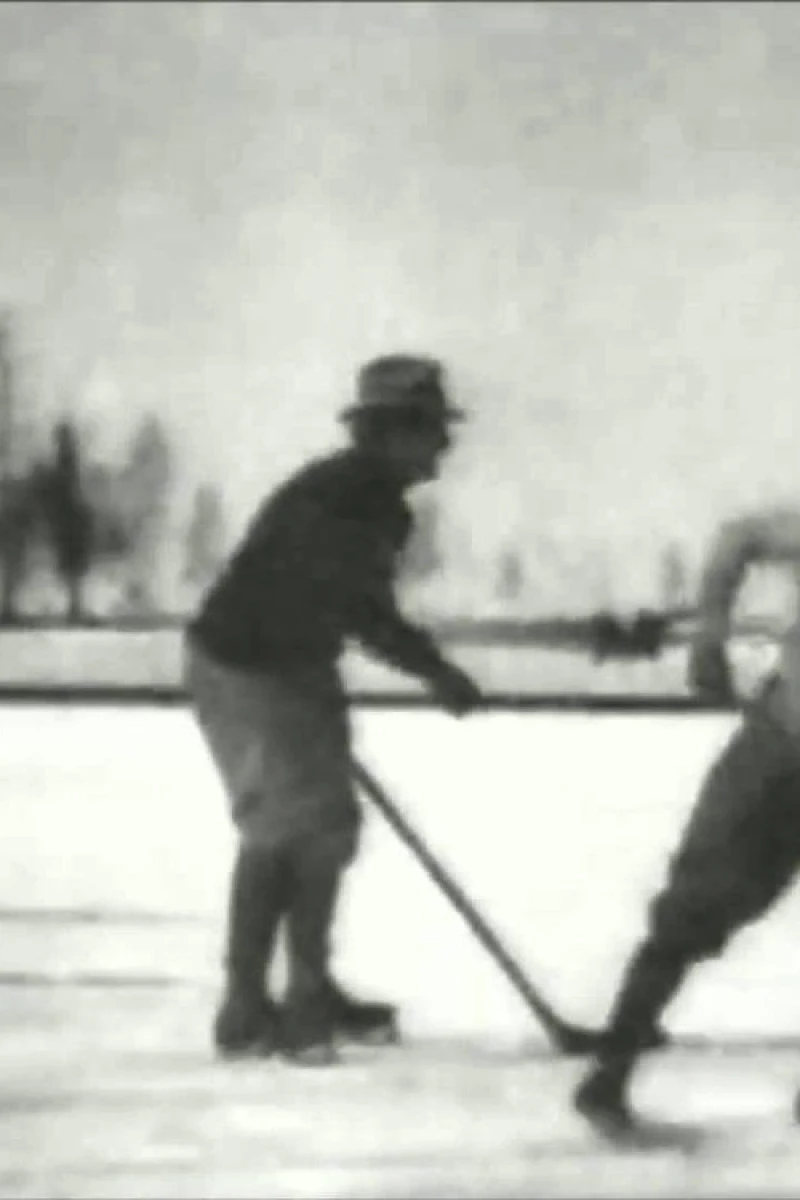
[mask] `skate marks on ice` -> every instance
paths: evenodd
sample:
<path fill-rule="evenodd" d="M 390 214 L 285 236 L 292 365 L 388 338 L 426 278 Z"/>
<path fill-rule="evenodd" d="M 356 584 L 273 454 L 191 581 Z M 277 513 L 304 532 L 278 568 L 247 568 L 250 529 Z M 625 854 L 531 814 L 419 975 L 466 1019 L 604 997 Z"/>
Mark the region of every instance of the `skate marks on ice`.
<path fill-rule="evenodd" d="M 210 996 L 194 991 L 33 989 L 0 987 L 0 1193 L 6 1200 L 115 1198 L 250 1197 L 367 1198 L 480 1197 L 484 1200 L 540 1195 L 580 1197 L 635 1197 L 796 1195 L 800 1172 L 800 1133 L 791 1126 L 791 1103 L 800 1074 L 800 1053 L 696 1054 L 682 1049 L 654 1056 L 642 1073 L 635 1104 L 648 1118 L 696 1124 L 709 1134 L 702 1151 L 688 1154 L 673 1145 L 642 1150 L 610 1147 L 595 1136 L 571 1110 L 570 1097 L 584 1065 L 577 1061 L 530 1057 L 522 1048 L 432 1041 L 380 1048 L 351 1048 L 340 1068 L 317 1070 L 269 1062 L 216 1063 L 207 1044 Z"/>

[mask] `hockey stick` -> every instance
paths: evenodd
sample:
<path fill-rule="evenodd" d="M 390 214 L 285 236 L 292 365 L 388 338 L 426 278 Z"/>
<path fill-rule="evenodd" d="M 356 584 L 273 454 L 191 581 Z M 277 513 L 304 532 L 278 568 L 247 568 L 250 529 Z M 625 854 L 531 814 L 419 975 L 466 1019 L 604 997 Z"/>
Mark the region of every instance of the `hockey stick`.
<path fill-rule="evenodd" d="M 367 769 L 357 761 L 353 761 L 352 768 L 355 781 L 377 807 L 405 845 L 410 849 L 427 873 L 440 888 L 523 1000 L 540 1022 L 558 1049 L 567 1055 L 580 1055 L 589 1053 L 599 1045 L 602 1036 L 601 1032 L 574 1025 L 559 1016 L 537 988 L 530 982 L 520 966 L 503 945 L 499 938 L 461 888 L 441 864 Z"/>

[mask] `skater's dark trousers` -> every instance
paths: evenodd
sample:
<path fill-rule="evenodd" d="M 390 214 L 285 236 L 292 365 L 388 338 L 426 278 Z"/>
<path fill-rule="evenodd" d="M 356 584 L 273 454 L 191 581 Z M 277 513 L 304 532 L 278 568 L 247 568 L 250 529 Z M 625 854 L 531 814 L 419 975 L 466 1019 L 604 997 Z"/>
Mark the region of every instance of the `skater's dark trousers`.
<path fill-rule="evenodd" d="M 287 870 L 280 856 L 266 852 L 256 846 L 240 844 L 231 877 L 225 962 L 228 974 L 238 993 L 258 1003 L 265 995 L 265 971 L 272 957 L 279 924 L 286 909 L 288 894 Z"/>
<path fill-rule="evenodd" d="M 788 888 L 800 864 L 800 755 L 795 742 L 768 714 L 756 708 L 743 722 L 710 770 L 670 866 L 666 884 L 650 906 L 647 935 L 630 960 L 612 1013 L 601 1058 L 625 1073 L 694 964 L 722 953 L 734 933 L 764 915 Z"/>
<path fill-rule="evenodd" d="M 240 846 L 232 874 L 226 952 L 226 966 L 239 991 L 255 996 L 264 995 L 265 973 L 271 960 L 279 924 L 284 920 L 288 958 L 288 997 L 294 999 L 322 991 L 329 976 L 332 928 L 343 877 L 351 857 L 351 844 L 341 836 L 305 835 L 274 850 L 246 844 Z"/>
<path fill-rule="evenodd" d="M 286 849 L 288 884 L 287 920 L 286 924 L 288 959 L 288 997 L 290 1001 L 322 991 L 328 978 L 331 952 L 331 931 L 344 872 L 349 862 L 349 854 L 344 853 L 341 838 L 306 837 Z"/>

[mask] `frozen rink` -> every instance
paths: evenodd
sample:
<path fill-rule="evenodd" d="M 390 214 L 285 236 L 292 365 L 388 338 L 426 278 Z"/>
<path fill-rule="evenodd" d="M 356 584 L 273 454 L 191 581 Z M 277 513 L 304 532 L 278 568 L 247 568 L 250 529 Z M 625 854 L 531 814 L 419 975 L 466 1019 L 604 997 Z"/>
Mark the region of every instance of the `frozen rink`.
<path fill-rule="evenodd" d="M 0 896 L 3 954 L 0 966 L 0 1195 L 4 1197 L 403 1197 L 796 1195 L 800 1184 L 800 1133 L 790 1121 L 800 1070 L 800 896 L 796 891 L 769 921 L 743 934 L 725 960 L 699 970 L 668 1018 L 679 1048 L 650 1058 L 635 1094 L 641 1110 L 658 1117 L 691 1117 L 729 1132 L 689 1158 L 675 1150 L 615 1153 L 596 1141 L 571 1114 L 567 1099 L 582 1065 L 549 1056 L 543 1035 L 492 962 L 376 813 L 368 811 L 362 856 L 351 876 L 339 927 L 338 970 L 345 983 L 402 1004 L 407 1048 L 351 1052 L 337 1071 L 308 1073 L 277 1064 L 219 1065 L 211 1058 L 207 1031 L 218 984 L 225 886 L 232 845 L 220 789 L 186 709 L 0 707 Z M 603 1021 L 621 968 L 706 764 L 733 727 L 729 717 L 497 714 L 456 722 L 432 712 L 358 712 L 357 750 L 516 951 L 534 981 L 566 1016 L 593 1024 Z"/>

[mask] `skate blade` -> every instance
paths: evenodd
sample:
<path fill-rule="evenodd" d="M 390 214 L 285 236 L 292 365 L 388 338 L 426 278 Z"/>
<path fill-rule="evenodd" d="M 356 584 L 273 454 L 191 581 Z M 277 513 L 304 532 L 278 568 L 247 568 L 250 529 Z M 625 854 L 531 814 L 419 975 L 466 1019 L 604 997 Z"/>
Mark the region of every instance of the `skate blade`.
<path fill-rule="evenodd" d="M 337 1065 L 341 1060 L 335 1047 L 327 1045 L 319 1045 L 296 1050 L 284 1048 L 279 1051 L 280 1058 L 290 1065 L 311 1069 L 329 1067 Z"/>
<path fill-rule="evenodd" d="M 235 1048 L 215 1046 L 214 1051 L 216 1057 L 220 1062 L 254 1061 L 259 1060 L 263 1061 L 274 1057 L 277 1052 L 277 1046 L 271 1042 L 258 1042 Z"/>
<path fill-rule="evenodd" d="M 640 1152 L 672 1150 L 687 1154 L 695 1153 L 705 1145 L 707 1138 L 705 1131 L 687 1123 L 654 1120 L 639 1118 L 624 1119 L 606 1114 L 593 1112 L 578 1112 L 595 1134 L 608 1144 L 623 1151 Z"/>
<path fill-rule="evenodd" d="M 343 1030 L 337 1031 L 336 1039 L 337 1045 L 344 1046 L 384 1047 L 398 1045 L 402 1041 L 399 1032 L 394 1025 L 388 1025 L 369 1030 L 359 1031 Z"/>

